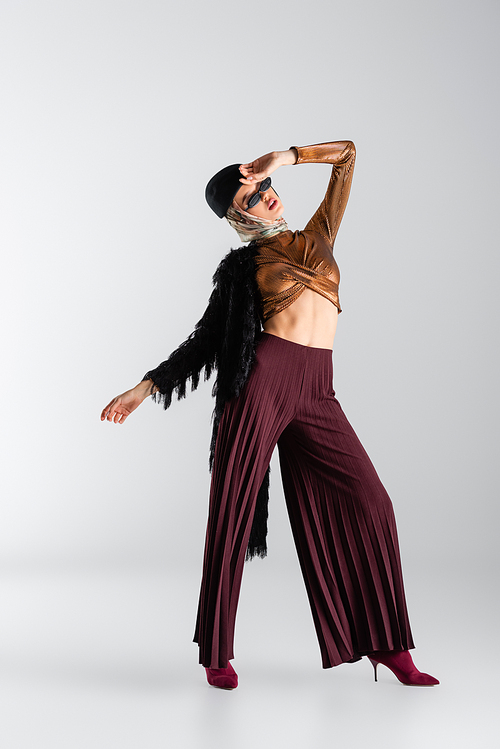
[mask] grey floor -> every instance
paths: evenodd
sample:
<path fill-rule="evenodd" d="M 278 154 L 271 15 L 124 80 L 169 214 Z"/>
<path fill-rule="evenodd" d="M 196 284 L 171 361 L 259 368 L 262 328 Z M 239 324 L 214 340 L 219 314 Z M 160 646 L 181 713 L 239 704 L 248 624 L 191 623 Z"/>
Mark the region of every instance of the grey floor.
<path fill-rule="evenodd" d="M 162 747 L 230 747 L 234 748 L 328 746 L 371 747 L 498 747 L 500 743 L 496 714 L 499 699 L 496 640 L 499 631 L 496 572 L 485 565 L 477 566 L 435 563 L 424 568 L 416 562 L 405 565 L 405 579 L 416 648 L 412 653 L 419 668 L 437 675 L 442 684 L 432 688 L 406 688 L 381 666 L 378 684 L 374 682 L 372 668 L 367 660 L 323 671 L 306 598 L 298 572 L 270 559 L 247 564 L 238 616 L 235 667 L 240 677 L 240 687 L 231 693 L 209 687 L 197 659 L 197 647 L 191 643 L 199 581 L 198 570 L 176 574 L 170 567 L 32 568 L 5 569 L 0 578 L 1 619 L 0 624 L 0 744 L 3 749 L 156 749 Z"/>

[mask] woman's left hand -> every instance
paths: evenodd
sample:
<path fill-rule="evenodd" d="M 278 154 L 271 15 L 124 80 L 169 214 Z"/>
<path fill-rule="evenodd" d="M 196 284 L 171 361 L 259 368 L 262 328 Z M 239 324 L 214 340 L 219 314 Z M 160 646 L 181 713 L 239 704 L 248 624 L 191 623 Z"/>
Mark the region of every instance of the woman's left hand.
<path fill-rule="evenodd" d="M 240 171 L 242 175 L 240 182 L 244 184 L 251 184 L 262 181 L 283 165 L 296 163 L 296 153 L 292 148 L 287 151 L 274 151 L 260 157 L 252 162 L 240 165 Z"/>

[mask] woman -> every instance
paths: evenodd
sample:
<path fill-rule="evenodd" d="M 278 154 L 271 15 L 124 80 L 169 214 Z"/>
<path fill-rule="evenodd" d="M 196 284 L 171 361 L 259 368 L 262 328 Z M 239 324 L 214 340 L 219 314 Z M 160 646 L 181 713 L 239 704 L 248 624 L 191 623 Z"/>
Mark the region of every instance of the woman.
<path fill-rule="evenodd" d="M 369 656 L 377 680 L 377 664 L 387 665 L 404 685 L 438 685 L 438 680 L 415 669 L 409 650 L 414 647 L 406 606 L 393 505 L 368 456 L 344 414 L 332 388 L 332 351 L 340 306 L 338 291 L 339 273 L 332 248 L 349 196 L 355 160 L 355 146 L 348 140 L 272 152 L 248 164 L 225 166 L 206 186 L 206 199 L 218 217 L 225 217 L 247 246 L 231 251 L 217 268 L 210 304 L 189 339 L 133 389 L 111 400 L 100 417 L 119 424 L 150 394 L 167 408 L 174 391 L 183 398 L 188 378 L 196 389 L 202 368 L 206 378 L 217 369 L 214 391 L 216 402 L 211 457 L 212 478 L 202 580 L 195 635 L 209 684 L 230 690 L 239 683 L 232 665 L 235 618 L 245 556 L 266 555 L 267 494 L 270 456 L 277 444 L 286 503 L 317 633 L 324 669 Z M 323 201 L 303 231 L 291 232 L 282 217 L 283 206 L 269 176 L 280 166 L 303 163 L 329 163 L 333 169 Z"/>

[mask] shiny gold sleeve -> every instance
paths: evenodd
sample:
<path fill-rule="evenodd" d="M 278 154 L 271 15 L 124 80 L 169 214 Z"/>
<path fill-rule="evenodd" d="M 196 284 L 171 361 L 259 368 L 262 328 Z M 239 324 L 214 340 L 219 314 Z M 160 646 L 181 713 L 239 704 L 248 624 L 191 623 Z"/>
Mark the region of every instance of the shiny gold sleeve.
<path fill-rule="evenodd" d="M 354 143 L 350 141 L 338 141 L 300 147 L 294 146 L 298 156 L 296 164 L 309 163 L 325 163 L 333 165 L 331 175 L 325 196 L 321 204 L 304 229 L 318 232 L 327 238 L 333 246 L 347 203 L 350 191 L 356 154 Z"/>

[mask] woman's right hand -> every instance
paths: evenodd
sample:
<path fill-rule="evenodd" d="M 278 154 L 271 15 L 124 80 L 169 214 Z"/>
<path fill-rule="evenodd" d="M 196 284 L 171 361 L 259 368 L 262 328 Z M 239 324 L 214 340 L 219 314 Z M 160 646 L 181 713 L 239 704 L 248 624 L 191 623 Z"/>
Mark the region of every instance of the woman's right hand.
<path fill-rule="evenodd" d="M 140 383 L 134 388 L 123 393 L 115 398 L 105 407 L 101 413 L 101 421 L 107 420 L 119 424 L 123 424 L 128 416 L 140 405 L 151 392 L 152 380 L 147 380 Z"/>

